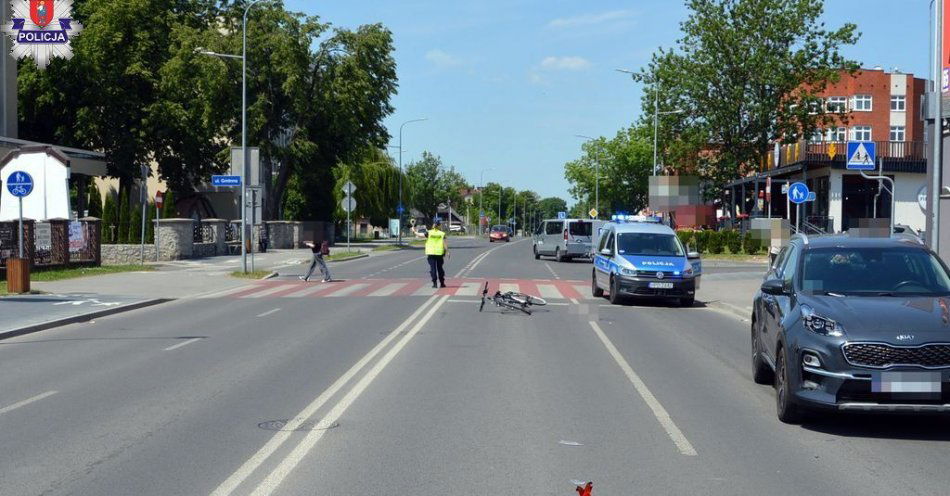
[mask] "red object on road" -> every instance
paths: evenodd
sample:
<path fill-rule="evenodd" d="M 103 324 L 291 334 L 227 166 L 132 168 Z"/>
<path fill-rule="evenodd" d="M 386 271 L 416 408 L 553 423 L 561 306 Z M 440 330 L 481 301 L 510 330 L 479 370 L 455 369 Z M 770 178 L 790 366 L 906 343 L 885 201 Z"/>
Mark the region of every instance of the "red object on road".
<path fill-rule="evenodd" d="M 591 496 L 592 494 L 592 482 L 588 482 L 583 488 L 580 486 L 576 486 L 576 490 L 580 496 Z"/>

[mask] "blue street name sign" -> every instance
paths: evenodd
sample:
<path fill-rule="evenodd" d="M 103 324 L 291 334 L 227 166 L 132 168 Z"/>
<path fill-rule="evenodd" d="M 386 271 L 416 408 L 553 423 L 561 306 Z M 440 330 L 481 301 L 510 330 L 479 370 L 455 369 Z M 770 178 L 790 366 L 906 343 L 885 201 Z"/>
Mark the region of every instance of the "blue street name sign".
<path fill-rule="evenodd" d="M 808 200 L 809 194 L 810 193 L 806 184 L 801 182 L 797 182 L 790 185 L 788 189 L 788 198 L 792 203 L 799 204 L 803 203 Z"/>
<path fill-rule="evenodd" d="M 27 196 L 32 192 L 34 185 L 31 175 L 22 171 L 17 171 L 10 174 L 7 183 L 7 190 L 15 197 L 21 198 Z"/>
<path fill-rule="evenodd" d="M 212 185 L 222 187 L 241 186 L 241 176 L 237 175 L 212 175 Z"/>
<path fill-rule="evenodd" d="M 849 170 L 874 170 L 876 161 L 876 150 L 875 143 L 870 141 L 849 141 L 847 144 L 847 159 L 846 168 Z"/>

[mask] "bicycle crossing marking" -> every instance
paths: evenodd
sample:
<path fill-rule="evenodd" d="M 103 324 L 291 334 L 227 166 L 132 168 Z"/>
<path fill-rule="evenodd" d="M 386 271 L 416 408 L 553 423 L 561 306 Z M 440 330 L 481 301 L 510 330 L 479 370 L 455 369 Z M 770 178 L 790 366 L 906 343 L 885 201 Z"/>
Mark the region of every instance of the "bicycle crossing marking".
<path fill-rule="evenodd" d="M 323 296 L 330 297 L 338 297 L 347 296 L 369 286 L 369 284 L 365 283 L 357 283 L 348 285 L 336 291 L 332 291 Z"/>
<path fill-rule="evenodd" d="M 538 284 L 537 288 L 539 292 L 539 296 L 546 299 L 564 299 L 560 291 L 552 284 Z"/>
<path fill-rule="evenodd" d="M 376 297 L 381 296 L 390 296 L 398 290 L 405 286 L 407 283 L 397 283 L 388 284 L 379 289 L 368 294 L 368 296 L 372 296 Z"/>
<path fill-rule="evenodd" d="M 455 293 L 456 296 L 477 296 L 479 293 L 483 283 L 475 282 L 464 282 L 461 286 Z"/>
<path fill-rule="evenodd" d="M 499 291 L 503 292 L 519 292 L 519 285 L 514 283 L 500 283 L 499 286 Z"/>

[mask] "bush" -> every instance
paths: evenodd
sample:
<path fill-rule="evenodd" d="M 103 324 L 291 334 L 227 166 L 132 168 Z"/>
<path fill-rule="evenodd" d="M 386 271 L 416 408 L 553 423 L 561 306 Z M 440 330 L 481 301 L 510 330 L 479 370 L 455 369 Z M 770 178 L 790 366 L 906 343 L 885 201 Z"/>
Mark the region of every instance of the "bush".
<path fill-rule="evenodd" d="M 694 231 L 688 230 L 680 230 L 676 232 L 677 236 L 682 244 L 687 251 L 695 250 Z"/>
<path fill-rule="evenodd" d="M 724 239 L 725 231 L 709 231 L 707 242 L 707 249 L 710 254 L 723 254 L 725 246 Z"/>
<path fill-rule="evenodd" d="M 708 252 L 709 246 L 709 242 L 710 238 L 714 231 L 706 230 L 696 231 L 694 238 L 696 245 L 696 251 L 700 253 Z"/>
<path fill-rule="evenodd" d="M 167 190 L 164 195 L 163 199 L 163 203 L 162 214 L 161 218 L 165 219 L 170 218 L 176 218 L 178 215 L 177 210 L 175 204 L 175 199 L 172 190 Z"/>
<path fill-rule="evenodd" d="M 751 254 L 755 254 L 759 253 L 762 247 L 762 241 L 754 237 L 751 232 L 746 232 L 746 233 L 743 239 L 743 248 L 746 253 Z"/>
<path fill-rule="evenodd" d="M 156 207 L 154 202 L 149 202 L 146 210 L 145 243 L 149 244 L 154 243 L 154 234 Z"/>
<path fill-rule="evenodd" d="M 131 219 L 130 205 L 129 203 L 127 191 L 122 191 L 119 196 L 119 204 L 118 208 L 119 212 L 118 221 L 118 226 L 117 243 L 121 244 L 125 244 L 129 242 L 129 230 Z"/>
<path fill-rule="evenodd" d="M 117 206 L 113 192 L 109 191 L 106 196 L 104 203 L 102 218 L 102 234 L 105 244 L 116 244 L 117 227 Z"/>
<path fill-rule="evenodd" d="M 724 243 L 729 250 L 733 254 L 740 254 L 742 251 L 742 238 L 740 232 L 736 230 L 729 230 L 724 232 Z"/>
<path fill-rule="evenodd" d="M 90 180 L 88 189 L 87 206 L 88 213 L 86 214 L 90 217 L 103 218 L 103 207 L 101 194 L 94 180 Z"/>

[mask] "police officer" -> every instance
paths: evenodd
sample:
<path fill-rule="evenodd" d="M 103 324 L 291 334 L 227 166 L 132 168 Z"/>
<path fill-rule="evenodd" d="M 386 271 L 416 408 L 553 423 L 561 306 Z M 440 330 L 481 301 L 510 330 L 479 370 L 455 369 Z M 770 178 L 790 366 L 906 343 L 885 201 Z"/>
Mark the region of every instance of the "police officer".
<path fill-rule="evenodd" d="M 425 247 L 425 251 L 430 268 L 430 274 L 433 288 L 441 287 L 445 288 L 444 258 L 448 255 L 448 248 L 445 233 L 441 229 L 441 220 L 436 218 L 433 223 L 432 227 L 426 234 L 427 239 Z"/>

